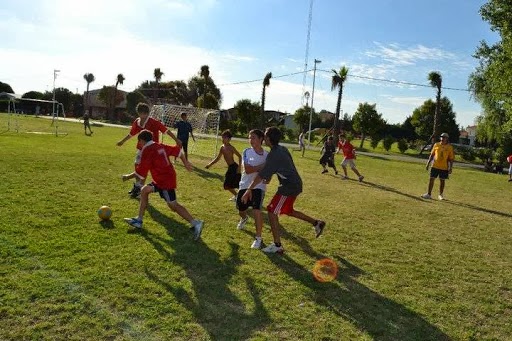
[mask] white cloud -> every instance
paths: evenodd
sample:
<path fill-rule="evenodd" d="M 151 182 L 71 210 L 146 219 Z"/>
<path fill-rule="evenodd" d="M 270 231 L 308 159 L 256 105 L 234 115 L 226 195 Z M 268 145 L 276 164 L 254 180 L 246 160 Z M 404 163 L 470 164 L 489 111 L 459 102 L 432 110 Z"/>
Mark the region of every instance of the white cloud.
<path fill-rule="evenodd" d="M 394 65 L 406 66 L 407 65 L 416 65 L 417 61 L 434 60 L 452 60 L 455 58 L 455 54 L 438 48 L 432 48 L 424 46 L 420 44 L 412 47 L 404 48 L 397 44 L 393 43 L 385 45 L 376 41 L 377 50 L 365 52 L 368 57 L 380 58 Z"/>

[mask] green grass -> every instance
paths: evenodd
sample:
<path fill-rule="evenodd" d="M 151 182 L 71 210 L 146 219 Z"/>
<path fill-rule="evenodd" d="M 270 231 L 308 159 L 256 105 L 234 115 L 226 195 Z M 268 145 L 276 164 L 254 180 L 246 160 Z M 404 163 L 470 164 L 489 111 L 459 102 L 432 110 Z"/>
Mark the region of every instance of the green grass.
<path fill-rule="evenodd" d="M 132 170 L 135 139 L 118 148 L 115 143 L 128 132 L 120 128 L 94 127 L 93 137 L 85 136 L 81 124 L 60 122 L 59 127 L 67 136 L 31 134 L 24 131 L 52 132 L 49 120 L 20 116 L 20 133 L 6 132 L 7 115 L 0 115 L 0 245 L 0 340 L 294 340 L 508 340 L 512 334 L 512 252 L 510 188 L 505 177 L 475 170 L 456 168 L 447 184 L 445 202 L 421 200 L 429 177 L 423 165 L 360 155 L 356 163 L 368 182 L 342 181 L 331 173 L 321 176 L 318 151 L 307 151 L 304 158 L 294 152 L 295 162 L 304 180 L 304 193 L 296 200 L 296 209 L 328 221 L 324 236 L 316 240 L 310 225 L 288 217 L 282 217 L 284 256 L 268 255 L 249 248 L 253 237 L 252 219 L 246 231 L 236 230 L 238 215 L 221 183 L 226 167 L 223 162 L 206 171 L 204 167 L 214 151 L 210 140 L 200 139 L 190 160 L 198 167 L 190 174 L 178 163 L 178 199 L 193 215 L 206 221 L 202 239 L 195 243 L 187 226 L 156 194 L 151 197 L 143 234 L 129 234 L 122 218 L 135 215 L 139 203 L 126 195 L 131 185 L 120 181 L 120 175 Z M 315 261 L 326 256 L 337 261 L 341 269 L 336 279 L 329 283 L 317 283 L 310 272 Z M 101 224 L 95 212 L 103 204 L 113 207 L 113 220 Z M 277 186 L 275 177 L 269 187 L 267 203 Z M 267 223 L 263 241 L 271 242 Z M 247 143 L 234 141 L 240 151 Z"/>

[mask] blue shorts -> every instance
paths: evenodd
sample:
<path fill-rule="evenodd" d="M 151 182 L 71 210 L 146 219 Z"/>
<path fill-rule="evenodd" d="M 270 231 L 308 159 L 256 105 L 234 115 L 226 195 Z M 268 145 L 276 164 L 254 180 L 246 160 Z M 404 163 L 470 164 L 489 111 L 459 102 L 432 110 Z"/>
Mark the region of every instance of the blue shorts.
<path fill-rule="evenodd" d="M 435 168 L 431 168 L 430 175 L 431 178 L 435 178 L 439 177 L 439 179 L 445 180 L 449 178 L 449 174 L 448 170 L 443 170 Z"/>

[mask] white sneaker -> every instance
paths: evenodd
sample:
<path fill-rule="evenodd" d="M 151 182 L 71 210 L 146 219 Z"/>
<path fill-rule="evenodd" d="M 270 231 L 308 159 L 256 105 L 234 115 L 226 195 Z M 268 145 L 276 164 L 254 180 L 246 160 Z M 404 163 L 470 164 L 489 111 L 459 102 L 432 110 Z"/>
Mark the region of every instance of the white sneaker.
<path fill-rule="evenodd" d="M 432 199 L 431 195 L 427 193 L 426 193 L 422 195 L 421 194 L 421 198 L 426 199 Z"/>
<path fill-rule="evenodd" d="M 237 229 L 240 230 L 244 230 L 245 228 L 245 226 L 248 220 L 248 216 L 244 217 L 246 218 L 241 218 L 237 225 Z"/>
<path fill-rule="evenodd" d="M 227 200 L 232 201 L 236 202 L 236 196 L 233 196 L 229 199 Z"/>
<path fill-rule="evenodd" d="M 143 224 L 142 220 L 141 220 L 136 217 L 132 218 L 124 218 L 124 221 L 129 225 L 137 229 L 141 229 Z"/>
<path fill-rule="evenodd" d="M 193 227 L 194 229 L 194 240 L 198 240 L 200 238 L 202 230 L 204 225 L 204 221 L 198 220 Z"/>
<path fill-rule="evenodd" d="M 322 234 L 326 224 L 324 221 L 320 221 L 320 219 L 314 227 L 315 233 L 317 238 Z"/>
<path fill-rule="evenodd" d="M 262 243 L 262 239 L 255 239 L 252 244 L 251 247 L 253 249 L 261 249 Z"/>
<path fill-rule="evenodd" d="M 275 243 L 272 243 L 266 247 L 262 249 L 263 252 L 268 253 L 277 253 L 281 254 L 285 251 L 284 250 L 282 246 L 276 246 Z"/>
<path fill-rule="evenodd" d="M 439 194 L 438 197 L 439 200 L 444 200 L 444 198 L 442 194 Z"/>

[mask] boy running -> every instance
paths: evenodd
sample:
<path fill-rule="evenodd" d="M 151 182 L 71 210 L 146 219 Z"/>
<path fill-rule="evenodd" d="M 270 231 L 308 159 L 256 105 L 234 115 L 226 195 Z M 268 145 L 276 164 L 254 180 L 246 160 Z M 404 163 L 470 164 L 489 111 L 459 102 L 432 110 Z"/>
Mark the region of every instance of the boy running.
<path fill-rule="evenodd" d="M 235 190 L 239 185 L 241 175 L 240 174 L 241 156 L 234 146 L 233 147 L 230 143 L 232 135 L 229 129 L 226 130 L 221 133 L 223 146 L 222 145 L 216 158 L 204 167 L 208 169 L 217 162 L 218 162 L 223 155 L 225 161 L 228 166 L 228 169 L 225 174 L 224 189 L 232 193 L 231 201 L 236 201 L 237 190 Z M 238 156 L 238 165 L 234 160 L 234 155 Z"/>
<path fill-rule="evenodd" d="M 322 233 L 325 226 L 325 222 L 311 217 L 301 212 L 294 209 L 294 203 L 297 197 L 302 191 L 302 181 L 295 166 L 290 152 L 284 147 L 279 144 L 281 136 L 280 130 L 276 127 L 270 127 L 266 129 L 264 137 L 265 142 L 271 149 L 267 157 L 265 165 L 248 187 L 241 200 L 244 204 L 251 200 L 253 195 L 252 191 L 260 182 L 268 183 L 274 173 L 277 175 L 280 184 L 276 193 L 267 207 L 268 215 L 274 242 L 261 251 L 269 253 L 283 253 L 284 251 L 280 240 L 279 221 L 279 214 L 285 214 L 313 224 L 317 239 Z"/>
<path fill-rule="evenodd" d="M 264 135 L 263 131 L 257 129 L 249 131 L 249 140 L 251 147 L 244 150 L 242 154 L 242 160 L 243 170 L 240 182 L 239 189 L 237 196 L 236 205 L 241 218 L 237 226 L 238 230 L 243 230 L 248 220 L 247 209 L 251 206 L 255 222 L 256 230 L 255 239 L 250 248 L 256 249 L 260 249 L 262 245 L 262 239 L 263 219 L 261 210 L 266 189 L 266 184 L 262 182 L 256 185 L 252 192 L 251 200 L 242 203 L 242 198 L 248 187 L 263 167 L 265 163 L 268 153 L 262 146 Z"/>
<path fill-rule="evenodd" d="M 347 165 L 349 165 L 354 173 L 358 176 L 359 182 L 363 182 L 364 176 L 360 174 L 356 167 L 354 160 L 356 159 L 355 149 L 353 145 L 347 140 L 344 134 L 339 134 L 338 150 L 338 154 L 341 150 L 344 156 L 344 158 L 341 164 L 344 172 L 344 176 L 342 176 L 342 180 L 348 179 L 347 169 Z"/>
<path fill-rule="evenodd" d="M 130 131 L 124 138 L 117 143 L 118 146 L 122 146 L 125 142 L 143 130 L 149 130 L 152 134 L 154 142 L 159 142 L 160 132 L 168 134 L 176 143 L 181 148 L 181 141 L 161 122 L 153 118 L 149 117 L 149 106 L 144 103 L 138 103 L 136 110 L 139 117 L 133 121 Z M 140 193 L 141 189 L 145 181 L 140 179 L 134 183 L 132 190 L 128 192 L 132 198 L 136 198 Z M 135 168 L 140 163 L 141 153 L 141 147 L 139 142 L 137 145 L 137 151 L 135 159 Z"/>
<path fill-rule="evenodd" d="M 143 224 L 143 217 L 149 201 L 149 194 L 156 192 L 165 200 L 169 208 L 192 225 L 194 232 L 194 241 L 200 238 L 204 222 L 193 218 L 186 208 L 177 202 L 176 191 L 176 173 L 172 164 L 169 159 L 170 156 L 180 157 L 185 167 L 188 171 L 192 171 L 192 166 L 181 151 L 181 146 L 171 146 L 158 143 L 153 141 L 153 134 L 148 130 L 144 130 L 137 136 L 142 146 L 140 163 L 137 165 L 135 174 L 140 179 L 144 181 L 150 171 L 153 180 L 151 183 L 142 187 L 139 208 L 138 216 L 133 218 L 124 218 L 125 221 L 136 230 L 142 228 Z"/>
<path fill-rule="evenodd" d="M 332 168 L 334 169 L 336 176 L 338 173 L 334 161 L 334 156 L 336 152 L 336 148 L 334 144 L 333 136 L 329 136 L 327 140 L 324 143 L 322 148 L 321 151 L 322 156 L 319 161 L 323 168 L 322 174 L 326 173 L 328 172 L 327 167 L 327 165 Z"/>

